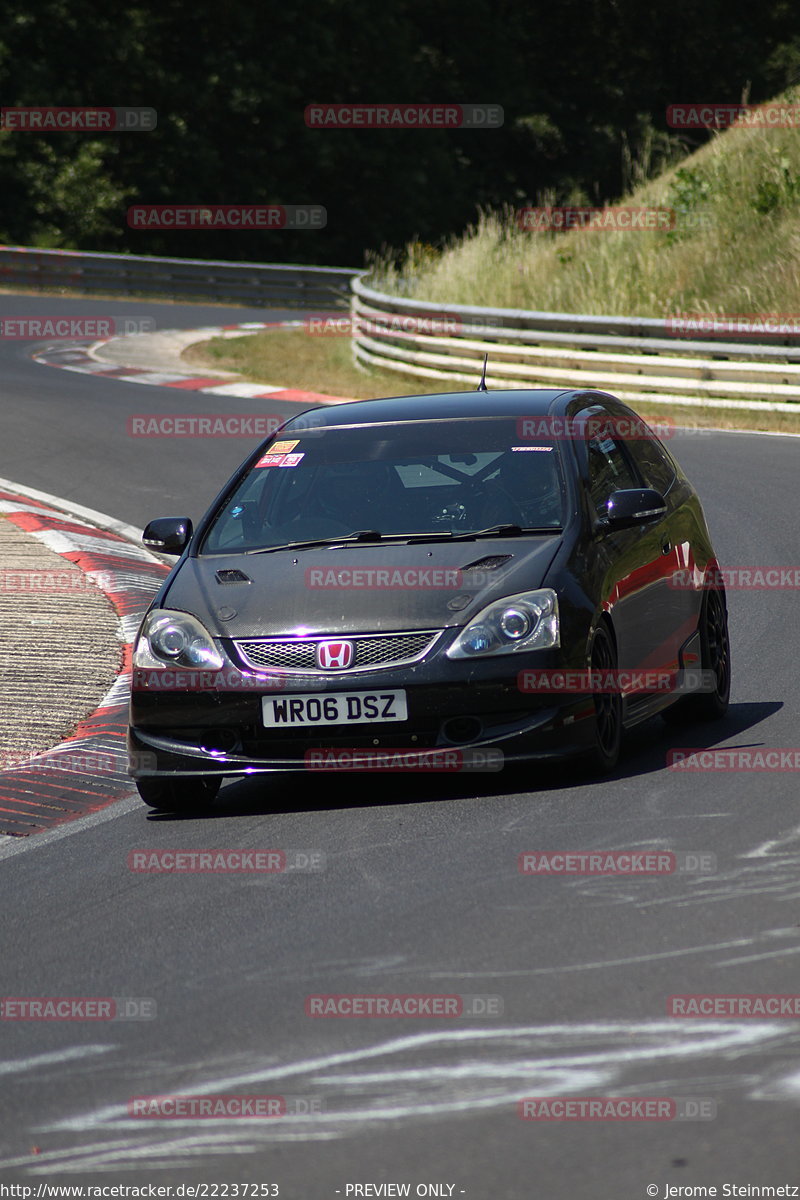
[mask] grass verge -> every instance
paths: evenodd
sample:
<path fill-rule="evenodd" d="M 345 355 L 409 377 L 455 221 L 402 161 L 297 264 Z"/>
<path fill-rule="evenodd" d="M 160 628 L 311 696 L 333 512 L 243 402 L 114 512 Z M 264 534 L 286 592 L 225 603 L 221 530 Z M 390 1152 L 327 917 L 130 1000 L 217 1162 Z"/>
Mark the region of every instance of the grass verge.
<path fill-rule="evenodd" d="M 470 385 L 442 380 L 426 380 L 396 372 L 356 366 L 353 360 L 350 337 L 344 336 L 313 336 L 300 329 L 277 329 L 236 339 L 218 338 L 189 347 L 182 357 L 188 364 L 199 368 L 210 367 L 237 372 L 242 380 L 357 399 L 448 391 L 469 390 Z M 728 429 L 758 430 L 800 434 L 800 404 L 795 414 L 642 403 L 630 405 L 648 421 L 670 421 L 683 426 Z M 488 381 L 491 389 L 491 373 L 489 369 Z M 476 370 L 475 387 L 480 378 Z"/>

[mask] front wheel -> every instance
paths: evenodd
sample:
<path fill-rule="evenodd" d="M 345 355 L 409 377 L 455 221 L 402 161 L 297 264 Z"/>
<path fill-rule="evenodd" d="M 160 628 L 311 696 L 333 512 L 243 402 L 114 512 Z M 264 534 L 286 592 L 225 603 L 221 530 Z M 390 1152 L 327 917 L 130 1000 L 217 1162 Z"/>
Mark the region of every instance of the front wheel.
<path fill-rule="evenodd" d="M 717 720 L 725 716 L 729 706 L 731 680 L 730 645 L 726 607 L 721 592 L 709 589 L 703 596 L 699 626 L 703 679 L 709 678 L 712 684 L 711 688 L 686 696 L 662 713 L 663 719 L 669 724 L 679 724 Z"/>
<path fill-rule="evenodd" d="M 136 781 L 136 786 L 142 800 L 151 808 L 158 811 L 186 812 L 191 811 L 201 812 L 211 805 L 221 786 L 222 778 L 210 776 L 188 776 L 186 777 L 158 777 L 146 778 Z"/>
<path fill-rule="evenodd" d="M 589 764 L 596 773 L 604 774 L 613 770 L 617 764 L 620 754 L 623 732 L 621 695 L 614 685 L 616 677 L 617 658 L 616 649 L 610 633 L 602 623 L 596 631 L 592 645 L 590 672 L 601 672 L 607 679 L 602 691 L 593 694 L 595 713 L 595 743 L 588 756 Z"/>

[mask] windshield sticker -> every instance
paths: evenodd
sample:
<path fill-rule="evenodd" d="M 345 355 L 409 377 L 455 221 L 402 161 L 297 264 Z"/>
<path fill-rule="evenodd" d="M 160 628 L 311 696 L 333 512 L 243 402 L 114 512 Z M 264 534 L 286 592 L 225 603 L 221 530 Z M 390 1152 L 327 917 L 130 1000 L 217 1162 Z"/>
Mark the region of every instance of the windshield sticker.
<path fill-rule="evenodd" d="M 548 445 L 546 446 L 511 446 L 511 452 L 551 452 L 555 447 Z"/>
<path fill-rule="evenodd" d="M 293 440 L 283 440 L 274 442 L 270 448 L 269 453 L 272 454 L 284 454 L 293 451 L 295 447 L 299 444 L 299 439 Z"/>
<path fill-rule="evenodd" d="M 282 460 L 278 465 L 282 467 L 296 467 L 304 456 L 304 453 L 288 453 L 283 456 Z"/>
<path fill-rule="evenodd" d="M 258 468 L 281 466 L 286 456 L 285 454 L 279 454 L 267 453 L 254 465 Z"/>

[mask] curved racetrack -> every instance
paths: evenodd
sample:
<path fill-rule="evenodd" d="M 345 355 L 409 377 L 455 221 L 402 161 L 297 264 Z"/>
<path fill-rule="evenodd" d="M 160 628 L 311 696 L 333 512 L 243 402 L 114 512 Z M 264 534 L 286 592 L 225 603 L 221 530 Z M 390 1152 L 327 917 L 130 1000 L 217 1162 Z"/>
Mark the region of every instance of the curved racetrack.
<path fill-rule="evenodd" d="M 229 784 L 212 819 L 151 816 L 135 797 L 57 831 L 3 845 L 1 992 L 7 996 L 135 997 L 155 1000 L 156 1019 L 121 1022 L 2 1022 L 0 1172 L 5 1181 L 69 1183 L 278 1183 L 282 1197 L 344 1197 L 349 1183 L 453 1184 L 453 1197 L 644 1197 L 648 1184 L 704 1185 L 799 1184 L 800 1022 L 786 1019 L 679 1020 L 666 1016 L 672 993 L 791 993 L 800 989 L 800 823 L 796 772 L 670 772 L 665 755 L 676 746 L 794 747 L 798 745 L 797 593 L 737 589 L 729 595 L 735 681 L 729 719 L 719 727 L 676 733 L 657 720 L 635 730 L 619 771 L 598 783 L 567 767 L 461 778 L 315 776 Z M 2 341 L 0 475 L 141 526 L 153 515 L 200 514 L 247 447 L 237 439 L 129 439 L 126 417 L 147 412 L 297 412 L 297 405 L 231 399 L 104 380 L 34 364 L 31 344 Z M 700 492 L 720 559 L 726 566 L 798 563 L 800 440 L 722 433 L 676 436 L 674 450 Z M 516 868 L 521 851 L 599 849 L 700 851 L 716 857 L 714 873 L 647 878 L 525 877 Z M 308 994 L 351 993 L 475 993 L 502 997 L 503 1015 L 463 1019 L 311 1019 L 303 1009 Z M 716 1102 L 713 1120 L 531 1123 L 517 1117 L 518 1096 L 688 1096 Z M 281 874 L 144 874 L 128 869 L 129 852 L 153 848 L 321 851 L 324 870 Z M 149 1120 L 128 1116 L 129 1097 L 175 1094 L 280 1094 L 320 1111 L 268 1120 Z M 3 295 L 0 313 L 151 315 L 161 328 L 264 319 L 263 311 Z"/>

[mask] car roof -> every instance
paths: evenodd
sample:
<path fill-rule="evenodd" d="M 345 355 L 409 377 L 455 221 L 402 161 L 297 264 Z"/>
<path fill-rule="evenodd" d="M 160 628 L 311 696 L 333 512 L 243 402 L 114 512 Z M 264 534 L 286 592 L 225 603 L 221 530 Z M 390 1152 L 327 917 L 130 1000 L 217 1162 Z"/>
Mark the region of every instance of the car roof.
<path fill-rule="evenodd" d="M 293 422 L 298 420 L 307 428 L 312 411 L 314 416 L 314 424 L 320 427 L 346 426 L 366 423 L 508 416 L 513 417 L 560 414 L 569 402 L 577 396 L 586 396 L 587 403 L 594 399 L 599 402 L 606 398 L 601 395 L 580 390 L 536 389 L 492 390 L 471 391 L 395 397 L 358 401 L 305 411 L 283 427 L 283 431 L 291 429 Z"/>

